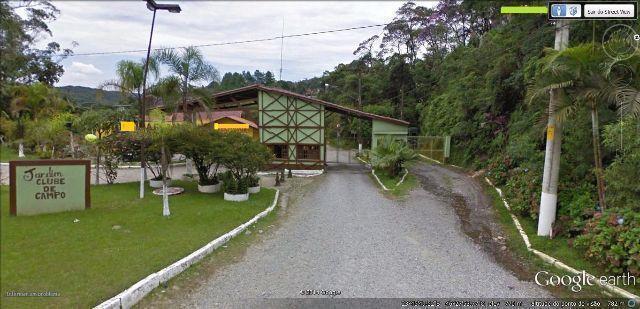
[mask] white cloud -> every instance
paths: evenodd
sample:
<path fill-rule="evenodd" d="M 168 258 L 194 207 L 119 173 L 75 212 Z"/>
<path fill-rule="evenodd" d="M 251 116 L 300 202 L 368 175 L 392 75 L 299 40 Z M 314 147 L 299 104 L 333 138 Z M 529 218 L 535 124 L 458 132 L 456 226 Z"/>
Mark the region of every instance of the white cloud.
<path fill-rule="evenodd" d="M 283 18 L 285 25 L 284 34 L 295 34 L 377 24 L 390 22 L 403 2 L 398 1 L 225 1 L 177 1 L 183 9 L 179 15 L 161 11 L 157 13 L 152 47 L 171 47 L 246 40 L 274 37 L 281 35 Z M 52 3 L 61 11 L 59 18 L 50 25 L 55 40 L 67 48 L 74 40 L 80 44 L 73 51 L 79 53 L 128 50 L 146 50 L 152 14 L 141 1 L 60 1 Z M 322 75 L 323 71 L 332 69 L 340 63 L 349 62 L 355 58 L 352 53 L 360 42 L 382 31 L 380 27 L 294 38 L 284 39 L 283 80 L 298 80 Z M 280 40 L 253 43 L 205 47 L 201 49 L 207 60 L 216 66 L 221 73 L 241 71 L 269 70 L 278 76 L 280 65 Z M 115 64 L 122 59 L 139 60 L 145 56 L 145 52 L 134 53 L 70 57 L 62 62 L 67 71 L 60 81 L 60 85 L 76 84 L 94 87 L 106 80 L 115 78 Z M 433 6 L 435 2 L 418 1 L 418 5 Z M 84 63 L 92 63 L 91 68 L 81 68 Z"/>
<path fill-rule="evenodd" d="M 102 71 L 97 68 L 92 64 L 86 64 L 81 62 L 73 61 L 70 68 L 70 73 L 76 73 L 86 75 L 91 75 L 102 74 Z"/>

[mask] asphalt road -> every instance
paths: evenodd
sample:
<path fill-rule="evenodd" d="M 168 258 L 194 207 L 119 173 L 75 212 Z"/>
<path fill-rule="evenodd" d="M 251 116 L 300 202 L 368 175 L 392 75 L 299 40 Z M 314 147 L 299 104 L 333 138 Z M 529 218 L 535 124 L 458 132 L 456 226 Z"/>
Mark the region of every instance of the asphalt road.
<path fill-rule="evenodd" d="M 288 215 L 276 231 L 259 243 L 250 246 L 240 261 L 218 269 L 193 288 L 164 296 L 143 306 L 162 307 L 233 307 L 233 300 L 271 298 L 306 298 L 311 296 L 301 296 L 301 290 L 333 291 L 337 297 L 374 298 L 418 297 L 547 297 L 549 293 L 529 281 L 521 281 L 510 271 L 502 267 L 463 231 L 459 217 L 449 201 L 421 187 L 416 189 L 404 201 L 392 200 L 383 196 L 365 170 L 331 170 L 294 206 L 288 207 Z M 421 173 L 434 172 L 431 167 L 417 171 Z"/>

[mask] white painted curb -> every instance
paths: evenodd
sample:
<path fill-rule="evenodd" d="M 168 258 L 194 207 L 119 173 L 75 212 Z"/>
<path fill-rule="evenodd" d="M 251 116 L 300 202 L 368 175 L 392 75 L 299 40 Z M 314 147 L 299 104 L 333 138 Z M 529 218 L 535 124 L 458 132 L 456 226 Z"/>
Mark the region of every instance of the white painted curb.
<path fill-rule="evenodd" d="M 321 175 L 324 173 L 324 169 L 320 170 L 291 170 L 294 177 L 313 177 Z M 279 172 L 276 172 L 271 171 L 269 172 L 258 172 L 257 174 L 262 176 L 263 175 L 274 175 Z M 288 173 L 289 170 L 285 169 L 285 173 Z"/>
<path fill-rule="evenodd" d="M 373 169 L 372 168 L 371 172 L 374 177 L 383 189 L 383 190 L 387 191 L 391 190 L 389 189 L 383 184 L 375 173 L 375 170 Z"/>
<path fill-rule="evenodd" d="M 185 257 L 159 271 L 148 276 L 117 295 L 93 308 L 105 309 L 108 308 L 130 308 L 155 288 L 171 279 L 186 269 L 193 264 L 201 260 L 214 250 L 242 232 L 248 227 L 267 215 L 274 209 L 277 204 L 280 190 L 276 190 L 276 194 L 271 206 L 248 221 L 223 235 L 208 243 L 204 246 Z"/>
<path fill-rule="evenodd" d="M 420 154 L 417 154 L 420 156 L 425 159 L 432 161 L 433 161 L 439 164 L 443 164 L 442 162 L 428 157 L 424 155 Z"/>
<path fill-rule="evenodd" d="M 428 157 L 421 154 L 417 154 L 420 156 L 425 159 L 435 162 L 442 165 L 449 165 L 458 168 L 462 169 L 461 167 L 453 164 L 446 164 L 442 162 Z"/>
<path fill-rule="evenodd" d="M 385 186 L 380 180 L 376 174 L 374 169 L 372 169 L 372 174 L 383 189 L 383 190 L 387 191 L 391 190 Z M 396 187 L 403 183 L 405 179 L 409 172 L 408 173 L 408 169 L 405 168 L 405 173 L 399 182 L 395 184 L 395 188 Z"/>
<path fill-rule="evenodd" d="M 491 181 L 485 176 L 485 181 L 498 192 L 499 195 L 502 200 L 505 207 L 508 211 L 525 244 L 528 250 L 539 257 L 546 262 L 556 267 L 577 275 L 582 275 L 582 272 L 569 266 L 561 261 L 536 249 L 532 248 L 528 237 L 516 216 L 511 211 L 510 207 L 505 199 L 501 190 L 493 185 Z M 609 291 L 619 295 L 625 298 L 640 300 L 640 297 L 616 286 L 607 283 L 600 280 L 595 280 L 596 283 L 603 288 Z M 585 271 L 586 276 L 596 277 L 590 274 Z"/>
<path fill-rule="evenodd" d="M 139 168 L 142 166 L 138 165 L 121 165 L 123 166 L 118 166 L 118 168 L 124 169 Z M 174 164 L 170 164 L 170 168 L 171 167 L 183 166 L 187 164 L 185 163 L 172 163 Z M 0 162 L 0 166 L 9 166 L 9 163 L 7 162 Z M 93 168 L 93 163 L 92 166 Z"/>
<path fill-rule="evenodd" d="M 405 173 L 402 177 L 400 181 L 395 185 L 396 187 L 403 183 L 405 179 L 409 172 L 407 171 L 409 170 L 405 168 Z"/>

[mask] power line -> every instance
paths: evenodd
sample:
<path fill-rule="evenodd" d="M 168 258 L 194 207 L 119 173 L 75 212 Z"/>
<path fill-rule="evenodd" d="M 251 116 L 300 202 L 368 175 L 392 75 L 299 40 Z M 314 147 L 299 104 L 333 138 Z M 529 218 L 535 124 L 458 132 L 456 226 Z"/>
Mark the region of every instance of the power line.
<path fill-rule="evenodd" d="M 379 24 L 346 28 L 329 30 L 287 35 L 282 35 L 274 37 L 257 39 L 224 42 L 193 45 L 195 47 L 204 47 L 219 46 L 243 44 L 261 42 L 270 41 L 287 38 L 301 37 L 349 31 L 371 28 L 386 26 L 388 24 Z M 109 51 L 101 52 L 75 53 L 67 57 L 80 56 L 90 56 L 99 55 L 120 54 L 146 52 L 146 49 L 139 49 L 137 50 Z M 185 48 L 188 46 L 181 46 L 177 47 L 169 47 L 155 48 L 152 50 L 157 50 L 174 49 Z"/>

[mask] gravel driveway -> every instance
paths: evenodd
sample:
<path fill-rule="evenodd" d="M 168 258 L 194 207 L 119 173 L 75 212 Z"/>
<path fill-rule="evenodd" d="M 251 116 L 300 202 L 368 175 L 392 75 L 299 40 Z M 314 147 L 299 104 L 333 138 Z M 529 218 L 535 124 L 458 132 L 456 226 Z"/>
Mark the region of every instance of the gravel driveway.
<path fill-rule="evenodd" d="M 459 219 L 454 209 L 433 193 L 418 187 L 403 201 L 386 199 L 366 172 L 366 170 L 331 170 L 294 206 L 288 207 L 286 220 L 270 237 L 250 246 L 240 262 L 221 267 L 193 289 L 166 295 L 153 303 L 146 302 L 144 306 L 177 307 L 233 307 L 231 300 L 258 298 L 299 298 L 301 290 L 340 291 L 336 297 L 379 298 L 416 297 L 549 297 L 548 293 L 529 281 L 522 281 L 499 265 L 462 231 Z"/>

